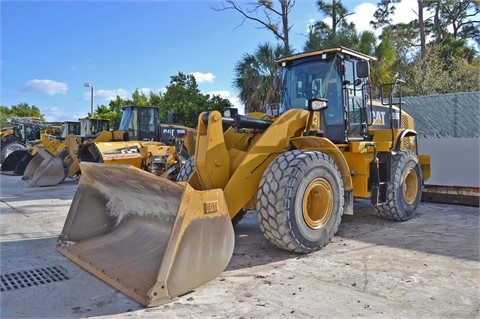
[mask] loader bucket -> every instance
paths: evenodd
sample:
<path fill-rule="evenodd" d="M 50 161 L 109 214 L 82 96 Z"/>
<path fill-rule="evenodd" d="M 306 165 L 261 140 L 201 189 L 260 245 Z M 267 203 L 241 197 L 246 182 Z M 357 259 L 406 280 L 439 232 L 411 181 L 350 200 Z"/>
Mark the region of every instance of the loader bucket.
<path fill-rule="evenodd" d="M 62 159 L 54 156 L 49 153 L 43 148 L 37 146 L 37 152 L 30 161 L 25 169 L 23 176 L 21 180 L 21 184 L 27 187 L 36 187 L 56 185 L 65 179 L 65 172 Z"/>
<path fill-rule="evenodd" d="M 228 264 L 233 253 L 234 241 L 234 234 L 223 192 L 219 189 L 197 191 L 185 183 L 176 183 L 129 165 L 92 163 L 82 162 L 80 166 L 82 174 L 62 231 L 57 241 L 57 250 L 71 260 L 101 279 L 143 305 L 150 307 L 169 302 L 178 296 L 187 293 L 220 275 Z"/>
<path fill-rule="evenodd" d="M 28 150 L 16 150 L 11 153 L 7 156 L 3 162 L 1 167 L 1 171 L 3 174 L 16 175 L 23 175 L 28 164 L 33 157 Z"/>

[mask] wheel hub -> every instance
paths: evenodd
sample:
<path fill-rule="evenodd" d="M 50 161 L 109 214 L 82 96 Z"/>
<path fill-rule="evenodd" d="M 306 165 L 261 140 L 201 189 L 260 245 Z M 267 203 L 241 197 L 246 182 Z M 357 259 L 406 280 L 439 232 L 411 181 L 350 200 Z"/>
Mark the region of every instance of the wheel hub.
<path fill-rule="evenodd" d="M 414 169 L 410 168 L 406 173 L 404 181 L 403 193 L 405 201 L 409 204 L 413 204 L 416 198 L 418 191 L 418 177 Z"/>
<path fill-rule="evenodd" d="M 303 216 L 306 223 L 310 228 L 315 229 L 323 227 L 328 221 L 332 215 L 333 203 L 333 192 L 332 188 L 326 179 L 321 178 L 317 178 L 308 185 L 303 196 Z"/>

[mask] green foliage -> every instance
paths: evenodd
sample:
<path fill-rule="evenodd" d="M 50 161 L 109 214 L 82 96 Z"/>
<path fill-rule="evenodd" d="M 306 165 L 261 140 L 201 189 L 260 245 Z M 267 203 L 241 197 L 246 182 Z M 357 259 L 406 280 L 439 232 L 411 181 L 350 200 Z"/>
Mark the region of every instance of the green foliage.
<path fill-rule="evenodd" d="M 245 106 L 245 113 L 259 111 L 264 112 L 266 105 L 273 102 L 275 98 L 273 86 L 273 79 L 278 70 L 275 60 L 284 55 L 285 51 L 283 46 L 278 44 L 275 47 L 268 43 L 265 43 L 258 46 L 254 54 L 244 54 L 242 60 L 238 62 L 235 67 L 236 78 L 233 83 L 239 94 L 240 99 Z"/>
<path fill-rule="evenodd" d="M 160 118 L 165 120 L 170 112 L 174 112 L 173 122 L 195 128 L 198 123 L 198 117 L 201 112 L 216 110 L 220 111 L 226 107 L 232 106 L 229 101 L 218 96 L 211 97 L 207 94 L 202 94 L 199 89 L 194 76 L 189 74 L 189 75 L 180 72 L 176 75 L 171 77 L 170 85 L 167 86 L 166 91 L 160 98 L 158 105 L 160 105 Z"/>
<path fill-rule="evenodd" d="M 374 54 L 379 60 L 372 63 L 370 81 L 375 89 L 386 83 L 391 83 L 399 72 L 407 81 L 404 93 L 408 95 L 430 94 L 478 90 L 479 85 L 478 70 L 479 61 L 478 48 L 480 41 L 479 20 L 480 6 L 478 2 L 465 0 L 449 1 L 426 0 L 418 4 L 430 13 L 425 15 L 425 21 L 412 20 L 408 23 L 392 24 L 392 17 L 400 0 L 379 0 L 371 25 L 376 29 L 382 28 L 381 43 L 376 47 L 376 40 L 373 34 L 355 33 L 355 25 L 346 23 L 345 18 L 349 14 L 340 1 L 317 1 L 317 9 L 325 17 L 332 18 L 332 26 L 322 22 L 323 18 L 311 26 L 309 35 L 304 47 L 304 51 L 318 50 L 340 45 L 368 54 Z M 420 38 L 420 21 L 425 25 L 425 38 Z M 419 54 L 421 43 L 426 43 L 426 50 Z M 476 43 L 476 48 L 471 46 Z"/>
<path fill-rule="evenodd" d="M 34 105 L 31 106 L 27 103 L 21 103 L 17 105 L 14 105 L 9 108 L 5 106 L 0 106 L 0 127 L 8 126 L 7 121 L 13 117 L 37 117 L 44 121 L 43 114 L 41 114 L 40 109 Z"/>
<path fill-rule="evenodd" d="M 480 85 L 478 71 L 479 67 L 479 63 L 471 64 L 465 59 L 452 54 L 448 58 L 449 63 L 447 65 L 441 54 L 444 49 L 441 45 L 432 45 L 427 50 L 425 57 L 416 59 L 410 64 L 405 75 L 406 81 L 404 88 L 405 95 L 409 96 L 424 95 L 439 94 L 455 92 L 471 92 L 480 90 Z M 426 64 L 426 73 L 422 70 Z"/>
<path fill-rule="evenodd" d="M 169 112 L 174 111 L 174 123 L 181 124 L 190 127 L 196 127 L 199 114 L 204 111 L 218 110 L 220 111 L 227 107 L 231 106 L 230 101 L 215 95 L 211 97 L 207 94 L 202 94 L 199 89 L 195 79 L 193 75 L 186 75 L 180 72 L 176 75 L 171 77 L 171 81 L 169 86 L 167 86 L 165 94 L 157 94 L 151 91 L 149 96 L 137 89 L 132 95 L 132 99 L 123 100 L 119 95 L 115 100 L 110 101 L 109 106 L 102 105 L 98 106 L 95 112 L 96 116 L 110 120 L 110 126 L 118 129 L 122 115 L 122 107 L 128 105 L 152 105 L 160 107 L 160 118 L 163 122 L 167 121 Z"/>

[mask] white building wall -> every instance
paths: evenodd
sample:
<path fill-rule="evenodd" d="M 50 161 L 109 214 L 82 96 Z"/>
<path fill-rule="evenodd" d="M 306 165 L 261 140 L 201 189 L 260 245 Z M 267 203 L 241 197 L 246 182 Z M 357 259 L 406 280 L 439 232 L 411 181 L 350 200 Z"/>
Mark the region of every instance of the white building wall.
<path fill-rule="evenodd" d="M 423 154 L 430 155 L 431 163 L 431 178 L 424 183 L 427 185 L 452 186 L 457 186 L 480 187 L 480 138 L 443 138 L 439 139 L 418 139 L 419 154 Z"/>

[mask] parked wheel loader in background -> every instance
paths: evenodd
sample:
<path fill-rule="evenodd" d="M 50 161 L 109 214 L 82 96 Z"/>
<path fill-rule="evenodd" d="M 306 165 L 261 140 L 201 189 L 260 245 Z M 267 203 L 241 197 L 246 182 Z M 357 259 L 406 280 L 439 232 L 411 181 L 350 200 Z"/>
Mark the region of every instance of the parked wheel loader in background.
<path fill-rule="evenodd" d="M 165 303 L 217 277 L 226 267 L 233 253 L 234 235 L 231 220 L 245 209 L 256 209 L 261 230 L 269 242 L 279 248 L 298 253 L 311 253 L 324 247 L 336 233 L 343 214 L 352 214 L 354 198 L 370 199 L 378 215 L 391 220 L 407 220 L 414 216 L 420 200 L 422 182 L 430 176 L 430 161 L 428 155 L 418 155 L 417 140 L 413 119 L 401 108 L 401 97 L 394 99 L 394 92 L 401 91 L 401 81 L 386 87 L 386 99 L 373 102 L 368 94 L 369 62 L 375 58 L 340 47 L 286 57 L 277 61 L 283 72 L 276 85 L 281 98 L 279 115 L 259 113 L 239 115 L 232 109 L 222 114 L 216 111 L 200 113 L 198 123 L 195 156 L 189 158 L 181 170 L 176 183 L 127 165 L 80 164 L 82 175 L 63 228 L 57 242 L 57 250 L 76 263 L 145 306 L 153 306 Z M 224 132 L 223 124 L 229 124 L 230 128 Z"/>
<path fill-rule="evenodd" d="M 158 175 L 165 174 L 171 178 L 175 178 L 180 169 L 181 161 L 185 161 L 193 151 L 195 146 L 195 130 L 177 125 L 172 125 L 161 127 L 158 115 L 158 107 L 152 106 L 129 105 L 124 107 L 119 129 L 115 131 L 109 131 L 108 123 L 103 123 L 98 119 L 80 120 L 80 135 L 71 134 L 63 141 L 65 148 L 56 154 L 40 149 L 25 170 L 22 180 L 24 186 L 32 187 L 57 185 L 67 177 L 74 177 L 81 173 L 79 162 L 91 162 L 111 164 L 116 163 L 132 165 Z"/>
<path fill-rule="evenodd" d="M 76 154 L 70 154 L 72 158 L 77 158 L 79 162 L 90 162 L 110 164 L 128 164 L 155 174 L 167 176 L 171 179 L 175 178 L 180 169 L 180 164 L 194 154 L 196 130 L 184 126 L 173 124 L 160 124 L 159 113 L 159 108 L 155 106 L 128 105 L 124 107 L 119 131 L 124 132 L 122 139 L 114 142 L 110 141 L 99 141 L 95 140 L 90 143 L 85 143 L 80 145 Z"/>
<path fill-rule="evenodd" d="M 60 135 L 64 125 L 60 123 L 44 123 L 39 118 L 27 117 L 15 117 L 10 121 L 13 126 L 2 130 L 1 139 L 1 155 L 2 161 L 1 172 L 5 174 L 22 175 L 26 166 L 35 153 L 35 149 L 45 141 L 45 135 L 54 138 Z"/>
<path fill-rule="evenodd" d="M 40 138 L 41 130 L 47 128 L 46 124 L 41 121 L 40 118 L 32 117 L 15 117 L 10 120 L 10 126 L 2 129 L 0 137 L 1 162 L 2 166 L 7 157 L 13 152 L 17 150 L 26 150 L 27 146 L 36 144 Z"/>

